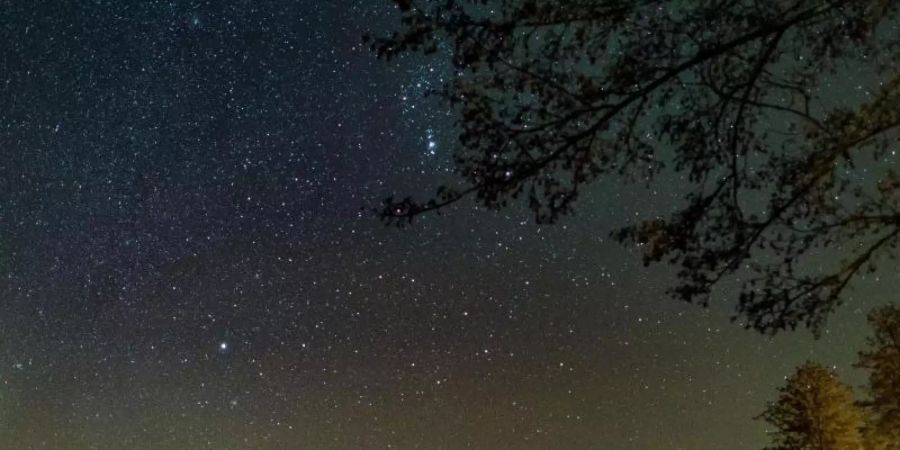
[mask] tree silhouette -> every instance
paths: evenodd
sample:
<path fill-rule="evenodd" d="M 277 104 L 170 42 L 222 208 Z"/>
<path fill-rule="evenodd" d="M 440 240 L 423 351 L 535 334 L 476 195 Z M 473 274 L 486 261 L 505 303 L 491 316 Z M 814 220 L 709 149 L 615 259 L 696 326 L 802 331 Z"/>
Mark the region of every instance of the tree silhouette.
<path fill-rule="evenodd" d="M 779 390 L 780 394 L 778 401 L 769 404 L 766 410 L 760 417 L 776 428 L 772 433 L 773 445 L 766 448 L 772 450 L 863 450 L 863 439 L 860 433 L 863 424 L 861 412 L 854 403 L 851 388 L 839 380 L 834 372 L 815 363 L 807 362 L 796 371 Z"/>
<path fill-rule="evenodd" d="M 900 450 L 900 308 L 892 305 L 874 310 L 869 317 L 869 321 L 873 328 L 875 334 L 867 340 L 868 350 L 860 352 L 857 367 L 869 370 L 869 392 L 871 399 L 864 404 L 871 413 L 871 424 L 868 428 L 877 444 L 872 446 L 881 450 Z"/>
<path fill-rule="evenodd" d="M 889 145 L 896 143 L 900 121 L 900 72 L 894 64 L 900 56 L 900 33 L 895 32 L 900 3 L 892 0 L 688 0 L 677 2 L 654 0 L 394 0 L 403 14 L 398 32 L 370 41 L 378 56 L 389 59 L 405 53 L 448 54 L 458 74 L 437 93 L 458 112 L 459 141 L 454 155 L 461 184 L 440 186 L 433 199 L 387 198 L 380 213 L 387 222 L 404 225 L 418 216 L 470 197 L 487 208 L 504 208 L 511 200 L 524 199 L 538 222 L 553 222 L 570 211 L 586 183 L 618 175 L 627 181 L 649 182 L 663 172 L 685 186 L 684 203 L 677 212 L 613 231 L 615 237 L 641 244 L 646 264 L 663 261 L 680 266 L 678 284 L 671 289 L 677 299 L 707 305 L 714 284 L 732 275 L 743 280 L 735 319 L 764 333 L 805 326 L 818 331 L 852 280 L 896 248 L 900 231 L 900 175 L 891 169 Z M 879 82 L 880 87 L 851 98 L 832 86 L 849 68 Z M 838 252 L 840 264 L 817 266 L 807 261 L 830 250 Z"/>

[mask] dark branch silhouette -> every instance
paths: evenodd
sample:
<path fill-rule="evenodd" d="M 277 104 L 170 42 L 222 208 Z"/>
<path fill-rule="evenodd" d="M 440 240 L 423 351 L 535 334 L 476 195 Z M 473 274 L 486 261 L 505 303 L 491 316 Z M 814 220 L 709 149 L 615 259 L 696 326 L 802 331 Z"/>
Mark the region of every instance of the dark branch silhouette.
<path fill-rule="evenodd" d="M 387 222 L 405 226 L 418 216 L 469 198 L 488 208 L 500 208 L 523 198 L 539 223 L 552 223 L 571 211 L 585 185 L 604 176 L 649 183 L 656 179 L 680 179 L 688 189 L 678 212 L 614 231 L 614 236 L 643 246 L 645 263 L 666 262 L 679 266 L 679 282 L 671 291 L 682 300 L 707 305 L 713 287 L 727 277 L 742 279 L 736 320 L 765 333 L 805 326 L 818 332 L 854 278 L 894 252 L 900 232 L 900 176 L 891 168 L 890 145 L 896 145 L 900 123 L 900 38 L 892 28 L 900 15 L 900 2 L 888 0 L 728 0 L 683 2 L 676 10 L 665 1 L 643 0 L 544 1 L 528 0 L 448 0 L 421 2 L 396 0 L 402 15 L 400 31 L 371 41 L 378 56 L 389 59 L 408 52 L 435 53 L 446 46 L 458 74 L 440 93 L 458 112 L 459 143 L 455 153 L 456 169 L 466 188 L 440 187 L 433 199 L 388 198 L 379 213 Z M 851 67 L 882 82 L 878 91 L 852 96 L 829 86 Z M 824 257 L 834 260 L 823 265 L 810 262 Z M 833 105 L 852 98 L 855 103 Z"/>

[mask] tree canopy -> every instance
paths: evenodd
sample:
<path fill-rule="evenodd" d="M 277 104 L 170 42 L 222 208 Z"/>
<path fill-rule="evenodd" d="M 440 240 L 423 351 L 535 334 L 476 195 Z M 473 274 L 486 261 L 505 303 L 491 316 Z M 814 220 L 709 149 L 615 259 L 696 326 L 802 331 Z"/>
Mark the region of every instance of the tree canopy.
<path fill-rule="evenodd" d="M 874 334 L 867 339 L 867 348 L 859 352 L 856 367 L 868 371 L 868 398 L 862 401 L 854 400 L 851 388 L 839 380 L 835 371 L 813 362 L 802 364 L 779 390 L 779 398 L 768 405 L 760 418 L 772 425 L 773 450 L 816 449 L 900 450 L 900 307 L 888 305 L 873 310 L 868 317 Z"/>
<path fill-rule="evenodd" d="M 770 404 L 761 417 L 776 428 L 772 433 L 773 443 L 768 450 L 862 450 L 864 441 L 860 431 L 863 424 L 861 411 L 855 406 L 851 388 L 839 380 L 834 371 L 814 363 L 809 362 L 799 367 L 780 390 L 780 395 L 777 401 Z"/>
<path fill-rule="evenodd" d="M 876 448 L 883 450 L 900 450 L 900 308 L 892 305 L 874 310 L 868 318 L 874 332 L 867 342 L 868 348 L 860 353 L 857 367 L 865 369 L 869 372 L 869 382 L 868 387 L 870 400 L 864 403 L 871 412 L 870 432 L 880 445 Z"/>
<path fill-rule="evenodd" d="M 403 17 L 395 34 L 371 39 L 373 49 L 384 59 L 414 52 L 450 57 L 457 74 L 437 94 L 456 109 L 459 134 L 454 156 L 460 183 L 440 186 L 432 199 L 387 198 L 379 214 L 388 222 L 404 225 L 421 215 L 469 198 L 488 208 L 503 208 L 519 198 L 541 223 L 554 222 L 577 207 L 576 200 L 590 182 L 617 176 L 626 181 L 650 183 L 663 172 L 680 181 L 686 193 L 678 210 L 609 232 L 619 239 L 642 245 L 645 264 L 664 262 L 679 266 L 677 284 L 670 290 L 678 299 L 706 305 L 715 284 L 740 272 L 742 281 L 735 318 L 764 333 L 805 326 L 817 331 L 843 299 L 852 280 L 895 252 L 900 236 L 900 175 L 892 168 L 900 123 L 900 38 L 900 3 L 892 0 L 476 0 L 395 0 Z M 820 255 L 831 255 L 837 263 L 821 266 L 808 262 Z M 845 79 L 853 79 L 864 89 L 848 93 Z"/>

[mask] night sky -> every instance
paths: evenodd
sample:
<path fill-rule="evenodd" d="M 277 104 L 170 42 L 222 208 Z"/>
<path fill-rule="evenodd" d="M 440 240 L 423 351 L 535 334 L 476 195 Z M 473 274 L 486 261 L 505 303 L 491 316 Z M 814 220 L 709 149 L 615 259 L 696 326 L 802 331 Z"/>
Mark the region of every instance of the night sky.
<path fill-rule="evenodd" d="M 0 0 L 0 444 L 3 449 L 353 449 L 357 448 L 490 449 L 759 449 L 767 442 L 764 425 L 754 419 L 794 367 L 813 357 L 859 386 L 863 377 L 850 367 L 866 333 L 865 312 L 892 299 L 886 274 L 860 282 L 818 342 L 805 330 L 766 338 L 730 322 L 735 287 L 726 282 L 709 310 L 679 303 L 664 294 L 672 278 L 667 267 L 643 268 L 638 250 L 608 240 L 608 230 L 672 208 L 677 198 L 666 182 L 648 189 L 601 180 L 582 196 L 577 214 L 551 226 L 536 226 L 524 207 L 484 212 L 468 202 L 402 230 L 386 226 L 370 211 L 388 194 L 425 193 L 450 175 L 454 120 L 447 108 L 423 95 L 451 74 L 445 59 L 411 56 L 388 63 L 376 60 L 361 39 L 364 33 L 389 30 L 399 18 L 390 1 L 116 1 L 40 2 Z"/>

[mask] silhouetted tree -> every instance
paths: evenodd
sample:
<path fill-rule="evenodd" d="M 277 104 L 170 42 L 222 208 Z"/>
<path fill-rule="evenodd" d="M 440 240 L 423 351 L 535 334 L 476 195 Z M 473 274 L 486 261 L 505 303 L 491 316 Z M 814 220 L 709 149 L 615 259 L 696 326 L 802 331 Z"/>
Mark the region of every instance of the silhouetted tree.
<path fill-rule="evenodd" d="M 892 0 L 684 0 L 394 0 L 402 12 L 402 25 L 395 34 L 372 40 L 373 49 L 384 59 L 411 52 L 449 54 L 458 75 L 437 92 L 458 111 L 459 144 L 454 156 L 463 187 L 441 186 L 433 200 L 386 199 L 381 215 L 389 222 L 401 224 L 470 196 L 487 208 L 502 208 L 512 199 L 524 198 L 539 222 L 553 222 L 570 210 L 586 183 L 613 175 L 648 183 L 665 168 L 684 185 L 684 204 L 674 215 L 658 217 L 615 232 L 615 237 L 643 244 L 645 263 L 664 261 L 680 266 L 678 284 L 671 290 L 680 299 L 705 305 L 715 284 L 741 270 L 742 285 L 736 318 L 765 333 L 804 325 L 816 331 L 837 305 L 851 280 L 897 247 L 900 230 L 900 176 L 886 164 L 900 127 L 900 35 L 896 27 L 900 2 Z M 835 87 L 843 72 L 863 74 L 880 88 L 851 95 Z M 838 249 L 840 263 L 818 269 L 807 261 L 827 249 Z"/>
<path fill-rule="evenodd" d="M 854 403 L 851 388 L 839 380 L 833 371 L 814 363 L 807 362 L 796 371 L 779 390 L 780 394 L 778 401 L 769 404 L 767 409 L 760 417 L 776 428 L 770 433 L 773 439 L 773 445 L 766 448 L 770 450 L 860 450 L 864 448 L 860 430 L 863 424 L 861 412 Z"/>
<path fill-rule="evenodd" d="M 873 442 L 872 448 L 883 450 L 900 450 L 900 308 L 893 306 L 885 306 L 872 312 L 869 317 L 869 321 L 873 328 L 875 334 L 867 340 L 869 349 L 860 353 L 857 366 L 869 371 L 869 388 L 870 400 L 864 403 L 871 414 L 870 424 L 867 428 Z"/>

